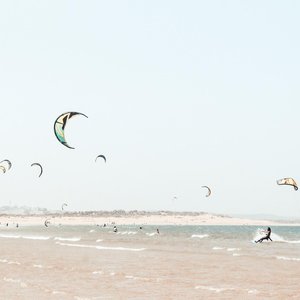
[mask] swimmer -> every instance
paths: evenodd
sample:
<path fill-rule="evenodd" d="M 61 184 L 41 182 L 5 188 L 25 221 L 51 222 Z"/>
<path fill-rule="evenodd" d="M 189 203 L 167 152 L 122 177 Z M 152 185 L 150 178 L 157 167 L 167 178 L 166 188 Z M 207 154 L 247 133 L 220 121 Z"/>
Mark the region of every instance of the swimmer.
<path fill-rule="evenodd" d="M 157 234 L 160 234 L 158 227 L 157 229 Z"/>
<path fill-rule="evenodd" d="M 113 231 L 116 232 L 118 231 L 116 226 L 115 225 Z"/>
<path fill-rule="evenodd" d="M 264 229 L 264 233 L 266 233 L 266 236 L 265 236 L 260 239 L 254 242 L 256 243 L 260 243 L 264 240 L 268 240 L 272 241 L 271 237 L 270 239 L 271 232 L 271 228 L 269 226 L 268 229 L 265 231 Z"/>

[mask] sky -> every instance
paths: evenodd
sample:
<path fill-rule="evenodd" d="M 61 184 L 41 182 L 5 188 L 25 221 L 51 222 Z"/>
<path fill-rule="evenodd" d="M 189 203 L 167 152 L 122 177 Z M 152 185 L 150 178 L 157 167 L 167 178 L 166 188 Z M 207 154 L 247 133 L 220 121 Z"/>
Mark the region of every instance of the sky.
<path fill-rule="evenodd" d="M 37 206 L 58 210 L 65 201 L 69 210 L 164 210 L 251 214 L 260 213 L 300 217 L 300 193 L 288 186 L 277 186 L 276 179 L 290 176 L 300 183 L 300 157 L 299 127 L 300 89 L 299 81 L 300 59 L 299 20 L 300 6 L 299 1 L 123 1 L 0 1 L 0 132 L 1 138 L 0 159 L 10 159 L 13 165 L 10 171 L 0 176 L 1 192 L 0 205 Z M 66 139 L 75 149 L 68 149 L 58 142 L 53 131 L 54 120 L 61 114 L 69 111 L 83 112 L 89 118 L 75 117 L 66 125 Z M 29 166 L 36 161 L 43 165 L 44 174 L 38 179 L 39 169 Z M 103 153 L 107 159 L 106 165 L 100 158 L 95 164 L 95 157 Z M 210 186 L 212 195 L 207 197 L 203 185 Z"/>

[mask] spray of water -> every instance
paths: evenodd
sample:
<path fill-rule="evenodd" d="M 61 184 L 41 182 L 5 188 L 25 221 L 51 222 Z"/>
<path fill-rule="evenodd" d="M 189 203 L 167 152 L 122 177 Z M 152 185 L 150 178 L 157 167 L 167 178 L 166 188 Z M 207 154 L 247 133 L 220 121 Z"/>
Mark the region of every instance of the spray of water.
<path fill-rule="evenodd" d="M 278 242 L 294 244 L 299 244 L 300 242 L 300 240 L 291 241 L 289 240 L 285 240 L 284 238 L 277 234 L 272 231 L 271 236 L 272 241 L 274 242 Z M 253 241 L 256 241 L 265 236 L 266 234 L 263 228 L 258 228 L 255 232 L 253 236 Z M 263 242 L 268 242 L 266 241 L 265 241 Z"/>

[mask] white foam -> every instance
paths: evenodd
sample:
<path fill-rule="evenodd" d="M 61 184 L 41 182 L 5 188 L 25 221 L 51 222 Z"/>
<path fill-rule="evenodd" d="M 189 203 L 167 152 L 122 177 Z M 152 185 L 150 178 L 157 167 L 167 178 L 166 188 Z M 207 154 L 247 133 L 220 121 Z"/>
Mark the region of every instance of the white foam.
<path fill-rule="evenodd" d="M 135 248 L 117 247 L 112 247 L 96 246 L 92 245 L 76 244 L 70 244 L 58 242 L 56 242 L 56 244 L 64 246 L 74 247 L 87 248 L 91 248 L 101 250 L 112 250 L 127 251 L 131 251 L 135 252 L 139 251 L 143 251 L 147 248 Z"/>
<path fill-rule="evenodd" d="M 7 282 L 18 283 L 21 281 L 17 279 L 8 278 L 4 277 L 3 280 Z"/>
<path fill-rule="evenodd" d="M 134 280 L 149 281 L 150 281 L 150 278 L 140 277 L 138 277 L 130 275 L 126 275 L 125 278 Z"/>
<path fill-rule="evenodd" d="M 65 292 L 57 291 L 53 290 L 55 291 L 52 291 L 52 294 L 55 295 L 65 295 L 66 293 Z"/>
<path fill-rule="evenodd" d="M 284 240 L 284 242 L 292 244 L 300 244 L 300 240 L 291 241 L 289 240 Z"/>
<path fill-rule="evenodd" d="M 96 231 L 95 230 L 93 229 L 88 232 L 92 233 Z"/>
<path fill-rule="evenodd" d="M 33 264 L 33 267 L 36 268 L 43 268 L 43 266 L 39 264 Z"/>
<path fill-rule="evenodd" d="M 225 291 L 234 290 L 236 289 L 232 287 L 224 288 L 218 288 L 210 286 L 203 286 L 199 285 L 201 286 L 196 286 L 195 289 L 201 289 L 211 291 L 217 293 L 223 292 Z"/>
<path fill-rule="evenodd" d="M 0 238 L 10 238 L 17 239 L 21 238 L 25 239 L 40 240 L 47 240 L 51 237 L 47 236 L 49 237 L 43 236 L 28 236 L 24 235 L 26 236 L 14 235 L 4 234 L 0 234 Z"/>
<path fill-rule="evenodd" d="M 300 258 L 287 257 L 283 256 L 276 256 L 276 259 L 282 260 L 295 261 L 300 261 Z"/>
<path fill-rule="evenodd" d="M 10 264 L 21 265 L 21 263 L 17 261 L 10 261 L 6 259 L 0 259 L 0 263 L 5 263 Z"/>
<path fill-rule="evenodd" d="M 104 240 L 102 239 L 97 239 L 96 242 L 102 242 Z"/>
<path fill-rule="evenodd" d="M 227 248 L 227 251 L 239 251 L 242 249 L 238 248 Z"/>
<path fill-rule="evenodd" d="M 59 237 L 55 237 L 54 240 L 62 241 L 66 241 L 77 242 L 81 240 L 81 239 L 80 237 L 66 238 Z"/>
<path fill-rule="evenodd" d="M 27 284 L 23 282 L 19 279 L 16 279 L 4 277 L 3 280 L 6 282 L 12 283 L 16 283 L 20 284 L 20 286 L 24 288 L 27 287 Z"/>
<path fill-rule="evenodd" d="M 46 240 L 50 239 L 49 235 L 48 237 L 44 236 L 22 236 L 20 237 L 24 239 L 39 240 Z"/>
<path fill-rule="evenodd" d="M 0 238 L 12 238 L 17 239 L 22 237 L 18 235 L 12 235 L 0 234 Z"/>
<path fill-rule="evenodd" d="M 97 274 L 103 274 L 103 271 L 94 271 L 91 273 L 96 275 Z"/>
<path fill-rule="evenodd" d="M 206 234 L 198 235 L 194 234 L 190 237 L 193 238 L 198 238 L 202 239 L 207 237 L 210 235 Z"/>
<path fill-rule="evenodd" d="M 146 233 L 146 235 L 151 236 L 153 236 L 157 234 L 157 232 L 152 232 L 154 233 Z"/>
<path fill-rule="evenodd" d="M 122 232 L 117 232 L 117 234 L 126 235 L 126 234 L 129 235 L 134 235 L 138 233 L 134 231 L 124 231 Z"/>
<path fill-rule="evenodd" d="M 219 247 L 215 246 L 217 247 L 213 247 L 212 250 L 220 250 L 225 249 L 223 247 Z"/>
<path fill-rule="evenodd" d="M 232 256 L 241 256 L 241 254 L 237 253 L 233 253 Z"/>
<path fill-rule="evenodd" d="M 9 264 L 13 264 L 20 265 L 21 263 L 17 261 L 10 261 L 6 262 Z"/>

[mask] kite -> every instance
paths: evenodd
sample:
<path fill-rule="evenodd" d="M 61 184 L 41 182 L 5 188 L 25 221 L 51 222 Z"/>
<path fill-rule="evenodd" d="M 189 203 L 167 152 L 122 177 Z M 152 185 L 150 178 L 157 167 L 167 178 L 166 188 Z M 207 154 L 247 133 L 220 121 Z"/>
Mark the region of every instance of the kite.
<path fill-rule="evenodd" d="M 62 210 L 64 210 L 64 206 L 68 206 L 68 204 L 67 203 L 63 203 L 61 207 Z"/>
<path fill-rule="evenodd" d="M 280 185 L 290 185 L 294 187 L 295 191 L 299 190 L 298 189 L 298 187 L 296 181 L 292 178 L 284 178 L 277 180 L 277 184 Z"/>
<path fill-rule="evenodd" d="M 8 164 L 8 170 L 12 167 L 12 163 L 7 159 L 3 160 L 0 162 L 0 165 L 5 162 L 6 163 Z"/>
<path fill-rule="evenodd" d="M 55 120 L 54 125 L 54 132 L 56 137 L 59 141 L 62 144 L 67 147 L 71 149 L 75 149 L 73 147 L 69 146 L 65 138 L 65 132 L 64 132 L 66 124 L 67 124 L 68 120 L 72 118 L 73 116 L 80 115 L 84 116 L 87 118 L 88 118 L 86 115 L 78 112 L 67 112 L 62 114 Z"/>
<path fill-rule="evenodd" d="M 99 157 L 103 158 L 106 164 L 106 157 L 103 155 L 98 155 L 95 160 L 95 163 Z"/>
<path fill-rule="evenodd" d="M 49 223 L 50 225 L 50 220 L 48 219 L 46 219 L 44 223 L 44 224 L 47 228 Z"/>
<path fill-rule="evenodd" d="M 208 197 L 211 195 L 211 189 L 207 186 L 202 186 L 203 188 L 207 188 L 208 190 L 208 194 L 205 196 Z"/>
<path fill-rule="evenodd" d="M 43 172 L 43 169 L 41 165 L 38 163 L 32 163 L 31 166 L 36 166 L 40 167 L 40 172 L 39 176 L 40 178 Z"/>

